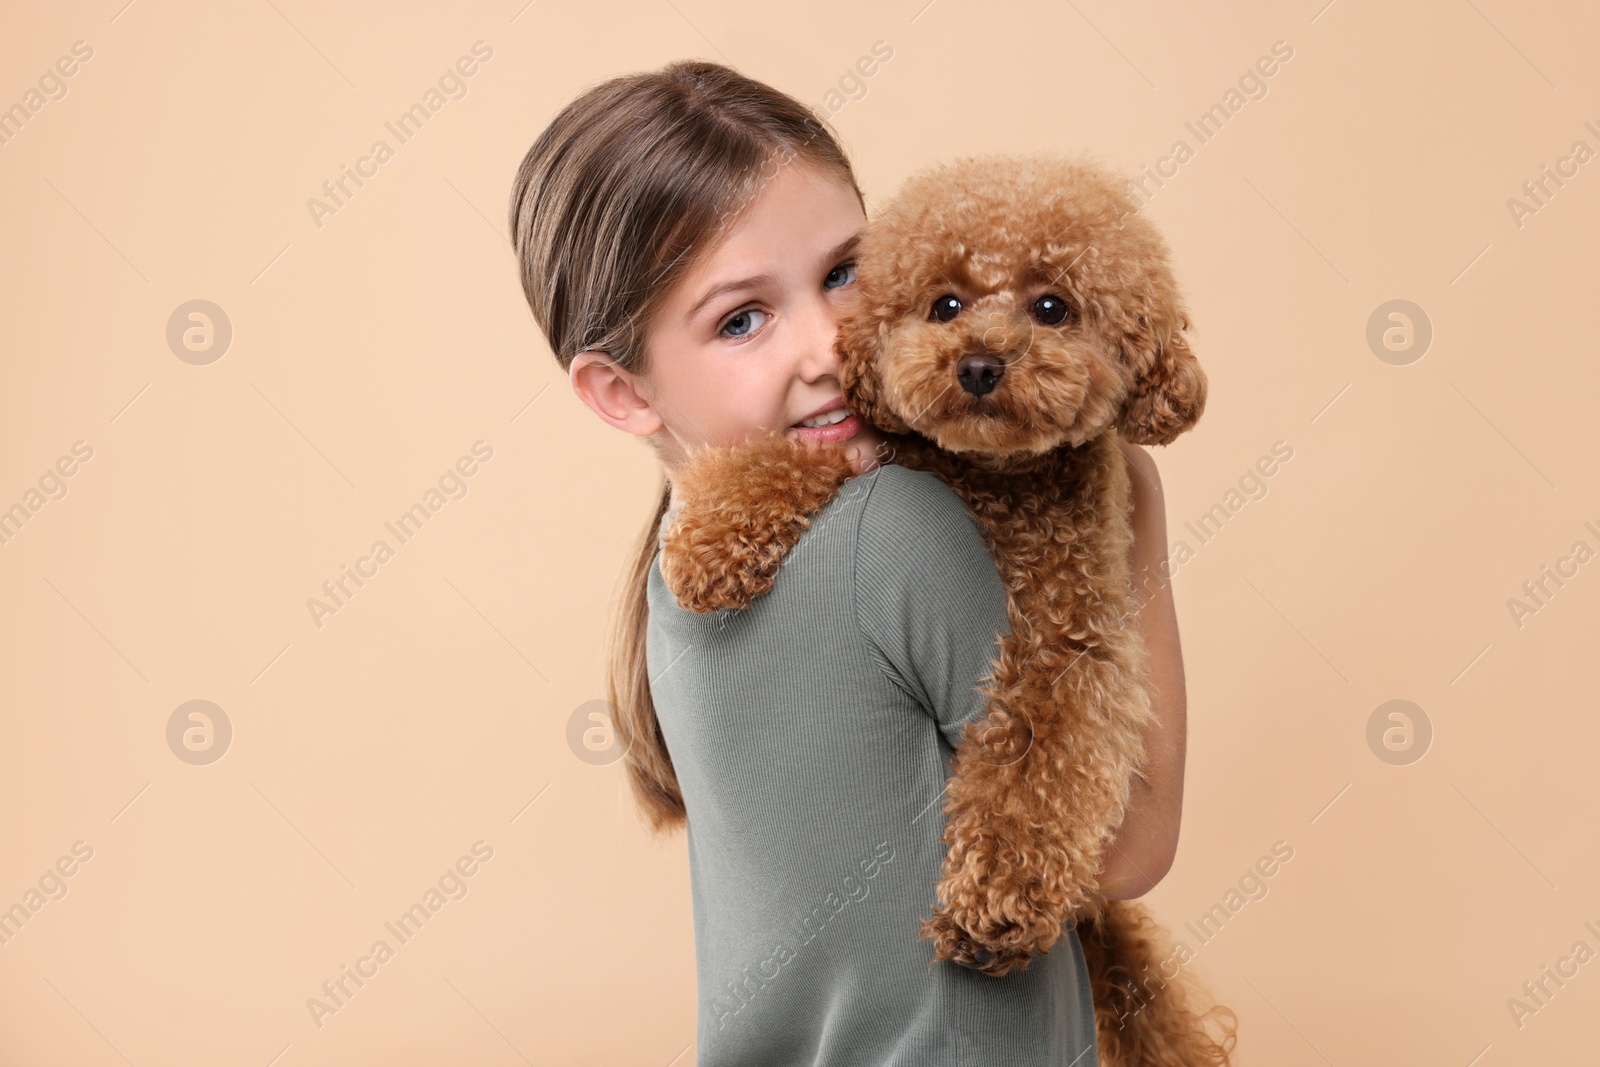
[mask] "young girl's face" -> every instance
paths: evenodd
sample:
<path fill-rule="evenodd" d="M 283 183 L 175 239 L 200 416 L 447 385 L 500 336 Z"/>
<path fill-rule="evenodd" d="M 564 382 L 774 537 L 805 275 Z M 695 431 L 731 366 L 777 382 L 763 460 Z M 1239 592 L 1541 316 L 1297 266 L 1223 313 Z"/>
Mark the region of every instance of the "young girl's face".
<path fill-rule="evenodd" d="M 813 442 L 839 441 L 854 455 L 857 471 L 871 468 L 881 435 L 846 407 L 837 375 L 839 361 L 833 346 L 839 318 L 856 294 L 854 248 L 866 222 L 852 185 L 796 158 L 778 167 L 728 234 L 677 281 L 660 306 L 646 336 L 646 366 L 639 391 L 660 423 L 655 432 L 669 475 L 697 446 L 739 444 L 771 428 Z M 820 414 L 823 424 L 846 414 L 843 421 L 815 429 L 798 425 Z"/>

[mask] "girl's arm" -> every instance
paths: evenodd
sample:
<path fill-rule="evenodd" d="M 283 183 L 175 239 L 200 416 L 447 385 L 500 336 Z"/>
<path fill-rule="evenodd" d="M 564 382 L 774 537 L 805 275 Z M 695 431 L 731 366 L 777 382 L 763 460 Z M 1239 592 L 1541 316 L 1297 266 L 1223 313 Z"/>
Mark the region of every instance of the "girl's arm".
<path fill-rule="evenodd" d="M 1167 559 L 1164 499 L 1156 464 L 1143 449 L 1118 439 L 1127 460 L 1134 498 L 1132 567 L 1136 614 L 1129 623 L 1139 626 L 1147 649 L 1152 681 L 1151 702 L 1155 714 L 1144 734 L 1147 754 L 1143 779 L 1135 775 L 1124 820 L 1105 856 L 1098 881 L 1106 899 L 1135 899 L 1152 889 L 1168 872 L 1176 852 L 1181 815 L 1186 739 L 1186 694 L 1179 636 L 1170 580 L 1164 577 Z"/>

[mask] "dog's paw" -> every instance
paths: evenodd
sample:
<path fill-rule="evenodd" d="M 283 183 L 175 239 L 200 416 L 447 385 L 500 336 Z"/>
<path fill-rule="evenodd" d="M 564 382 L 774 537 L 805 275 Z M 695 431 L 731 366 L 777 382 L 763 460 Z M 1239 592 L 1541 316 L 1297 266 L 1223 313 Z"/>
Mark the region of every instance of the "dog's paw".
<path fill-rule="evenodd" d="M 968 969 L 996 977 L 1004 976 L 1014 970 L 1027 970 L 1036 950 L 1010 936 L 1008 931 L 975 932 L 947 909 L 938 909 L 933 916 L 922 921 L 920 937 L 933 941 L 935 960 L 947 960 Z M 964 921 L 975 926 L 984 925 L 970 916 Z"/>
<path fill-rule="evenodd" d="M 794 439 L 771 434 L 746 445 L 707 447 L 696 452 L 674 478 L 679 507 L 663 534 L 659 565 L 663 579 L 682 608 L 703 613 L 729 608 L 740 611 L 771 589 L 782 560 L 810 524 L 811 516 L 829 501 L 855 470 L 842 449 L 815 447 Z"/>
<path fill-rule="evenodd" d="M 940 905 L 933 919 L 924 923 L 924 935 L 934 939 L 937 955 L 991 975 L 1001 975 L 1016 967 L 1025 969 L 1030 958 L 1047 953 L 1074 920 L 1076 910 L 1092 899 L 1096 887 L 1075 885 L 1070 878 L 1068 853 L 1057 836 L 998 817 L 993 811 L 958 806 L 951 814 L 944 839 L 951 844 L 936 893 Z"/>

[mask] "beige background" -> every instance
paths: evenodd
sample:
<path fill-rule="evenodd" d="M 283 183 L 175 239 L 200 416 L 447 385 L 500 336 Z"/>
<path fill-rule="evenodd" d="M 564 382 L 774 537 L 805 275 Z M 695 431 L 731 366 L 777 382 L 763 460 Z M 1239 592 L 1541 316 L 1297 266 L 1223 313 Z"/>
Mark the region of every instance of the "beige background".
<path fill-rule="evenodd" d="M 871 204 L 921 165 L 970 151 L 1086 148 L 1135 173 L 1185 138 L 1195 151 L 1145 208 L 1170 239 L 1212 394 L 1200 427 L 1157 455 L 1173 538 L 1197 550 L 1175 578 L 1191 709 L 1187 804 L 1176 868 L 1146 899 L 1173 930 L 1219 903 L 1276 840 L 1295 854 L 1191 964 L 1241 1018 L 1240 1064 L 1554 1064 L 1593 1057 L 1600 963 L 1588 963 L 1519 1027 L 1507 1002 L 1599 929 L 1593 678 L 1600 563 L 1588 562 L 1519 628 L 1507 601 L 1581 542 L 1600 550 L 1600 504 L 1590 417 L 1600 380 L 1592 325 L 1600 163 L 1587 164 L 1519 227 L 1506 202 L 1580 141 L 1600 150 L 1595 8 L 1485 0 L 1420 4 L 1106 4 L 591 2 L 337 7 L 290 0 L 219 5 L 111 2 L 15 12 L 0 39 L 0 106 L 19 101 L 80 39 L 94 54 L 0 151 L 4 215 L 0 507 L 19 505 L 78 440 L 94 453 L 0 550 L 5 624 L 0 749 L 0 908 L 20 902 L 79 840 L 94 853 L 0 950 L 0 1062 L 97 1064 L 692 1064 L 695 1015 L 692 927 L 684 838 L 650 841 L 626 798 L 620 766 L 586 764 L 567 743 L 569 718 L 600 693 L 600 639 L 619 566 L 647 513 L 658 475 L 645 448 L 597 421 L 570 393 L 519 294 L 503 219 L 512 172 L 537 131 L 586 84 L 688 55 L 722 59 L 815 105 L 881 39 L 894 54 L 834 116 Z M 479 840 L 494 857 L 320 1029 L 306 1005 Z M 494 457 L 320 629 L 306 603 L 376 540 L 480 439 Z M 1401 367 L 1378 359 L 1365 338 L 1370 315 L 1392 298 L 1419 304 L 1435 333 L 1424 357 Z M 234 731 L 224 758 L 200 767 L 177 759 L 165 732 L 175 708 L 200 698 L 222 707 Z M 233 325 L 231 347 L 208 366 L 179 360 L 165 338 L 173 311 L 194 298 L 215 302 Z M 1366 734 L 1378 706 L 1414 701 L 1434 734 L 1424 758 L 1401 767 L 1379 760 Z M 494 54 L 408 144 L 384 130 L 480 39 Z M 1208 144 L 1185 129 L 1278 41 L 1294 54 Z M 305 203 L 383 136 L 395 154 L 320 228 Z M 1294 452 L 1250 498 L 1229 495 L 1278 441 Z M 1237 510 L 1204 546 L 1183 525 L 1230 502 Z"/>

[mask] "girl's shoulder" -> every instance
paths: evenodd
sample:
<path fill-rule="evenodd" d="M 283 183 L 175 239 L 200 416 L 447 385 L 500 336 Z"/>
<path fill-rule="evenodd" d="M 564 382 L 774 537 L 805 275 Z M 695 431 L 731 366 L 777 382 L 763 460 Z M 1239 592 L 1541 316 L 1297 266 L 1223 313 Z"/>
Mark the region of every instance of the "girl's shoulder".
<path fill-rule="evenodd" d="M 976 520 L 956 493 L 940 478 L 931 472 L 894 464 L 885 464 L 845 484 L 840 494 L 858 492 L 864 495 L 860 523 L 863 532 L 879 536 L 889 536 L 907 545 L 955 532 L 964 540 L 978 532 Z"/>
<path fill-rule="evenodd" d="M 845 485 L 841 493 L 855 491 L 865 494 L 857 518 L 854 551 L 858 575 L 864 573 L 928 577 L 949 576 L 957 571 L 991 578 L 996 573 L 993 559 L 977 521 L 954 490 L 932 472 L 887 463 Z"/>

